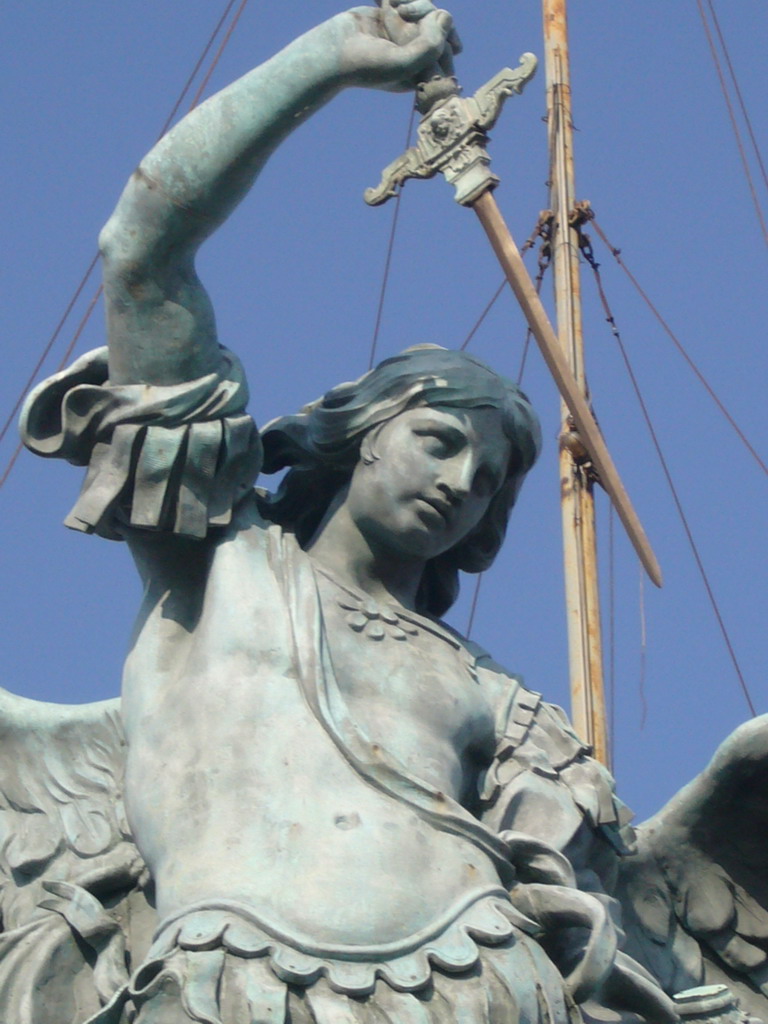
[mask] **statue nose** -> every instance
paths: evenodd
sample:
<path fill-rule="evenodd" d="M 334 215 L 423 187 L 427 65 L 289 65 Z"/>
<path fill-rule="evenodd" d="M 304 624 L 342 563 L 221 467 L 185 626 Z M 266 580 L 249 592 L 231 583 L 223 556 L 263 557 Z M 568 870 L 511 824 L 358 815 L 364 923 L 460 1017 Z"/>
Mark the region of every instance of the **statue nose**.
<path fill-rule="evenodd" d="M 443 479 L 438 486 L 454 504 L 460 503 L 468 496 L 471 490 L 472 480 L 474 470 L 473 461 L 470 454 L 453 460 L 444 467 Z"/>

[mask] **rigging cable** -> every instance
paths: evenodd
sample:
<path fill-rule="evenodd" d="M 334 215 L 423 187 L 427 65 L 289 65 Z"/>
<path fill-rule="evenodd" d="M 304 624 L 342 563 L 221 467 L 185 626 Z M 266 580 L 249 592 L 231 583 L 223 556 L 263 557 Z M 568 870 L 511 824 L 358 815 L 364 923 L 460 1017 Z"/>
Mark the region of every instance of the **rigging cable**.
<path fill-rule="evenodd" d="M 0 429 L 0 443 L 2 443 L 22 404 L 58 338 L 99 261 L 98 251 L 92 259 L 66 308 L 44 348 L 27 381 L 21 390 L 13 407 Z M 232 9 L 237 0 L 229 0 L 224 11 L 212 32 L 200 56 L 182 89 L 158 136 L 158 140 L 166 133 Z M 57 368 L 57 372 L 65 367 L 103 291 L 103 286 L 99 285 L 88 306 Z M 190 109 L 197 105 L 201 94 L 219 61 L 248 0 L 243 0 L 213 60 L 202 85 L 196 94 Z M 0 489 L 5 484 L 23 449 L 23 443 L 18 443 L 0 478 Z"/>
<path fill-rule="evenodd" d="M 728 112 L 748 186 L 762 231 L 764 241 L 768 246 L 768 229 L 757 194 L 735 114 L 728 90 L 722 67 L 706 17 L 702 0 L 696 0 L 700 16 L 719 81 Z"/>
<path fill-rule="evenodd" d="M 611 763 L 614 763 L 615 737 L 616 681 L 615 666 L 615 518 L 616 513 L 613 502 L 608 501 L 608 576 L 609 598 L 609 621 L 608 640 L 609 662 L 608 680 L 609 702 L 609 751 Z"/>
<path fill-rule="evenodd" d="M 477 609 L 482 581 L 484 575 L 481 571 L 477 576 L 473 594 L 468 621 L 465 633 L 466 640 L 469 640 L 473 626 Z"/>
<path fill-rule="evenodd" d="M 753 446 L 698 367 L 638 281 L 626 265 L 621 255 L 621 250 L 613 246 L 598 223 L 592 210 L 585 204 L 581 204 L 581 212 L 585 218 L 589 220 L 595 231 L 614 257 L 658 322 L 717 406 L 753 458 L 764 473 L 768 476 L 768 466 Z"/>
<path fill-rule="evenodd" d="M 592 252 L 590 241 L 578 224 L 580 236 L 580 250 L 591 267 L 607 322 L 616 341 L 663 472 L 666 479 L 703 583 L 748 707 L 753 717 L 757 714 L 749 689 L 747 685 L 696 543 L 665 456 L 660 443 L 626 348 L 607 300 L 599 271 L 599 266 Z M 644 611 L 642 611 L 642 629 L 645 636 Z M 643 674 L 645 656 L 643 655 Z"/>
<path fill-rule="evenodd" d="M 229 26 L 216 54 L 213 59 L 207 72 L 194 97 L 190 106 L 190 111 L 196 107 L 216 68 L 247 5 L 248 0 L 241 0 L 241 4 Z M 214 33 L 217 34 L 235 0 L 230 0 L 229 6 L 217 25 Z"/>
<path fill-rule="evenodd" d="M 389 238 L 386 254 L 376 315 L 369 357 L 368 370 L 373 369 L 382 321 L 384 305 L 388 286 L 393 252 L 398 225 L 402 192 L 403 185 L 399 185 L 395 198 Z M 414 103 L 411 109 L 406 136 L 405 150 L 409 149 L 415 120 L 416 108 Z"/>
<path fill-rule="evenodd" d="M 11 424 L 14 420 L 26 394 L 33 385 L 42 367 L 90 277 L 98 263 L 100 254 L 96 253 L 86 270 L 72 297 L 43 350 L 9 415 L 0 429 L 0 444 L 3 441 Z M 229 0 L 226 8 L 187 80 L 159 134 L 158 139 L 162 137 L 167 131 L 209 52 L 221 28 L 236 0 Z M 79 331 L 83 330 L 81 324 Z"/>
<path fill-rule="evenodd" d="M 536 226 L 520 250 L 522 258 L 534 246 L 537 236 L 543 239 L 539 254 L 538 263 L 539 269 L 536 280 L 536 291 L 540 293 L 544 275 L 551 262 L 551 253 L 550 240 L 552 217 L 551 210 L 540 213 Z M 491 299 L 482 312 L 460 347 L 460 351 L 465 351 L 479 328 L 508 284 L 506 277 L 501 283 Z M 467 626 L 465 632 L 466 639 L 470 639 L 478 604 L 484 572 L 478 574 L 474 589 Z M 531 328 L 528 326 L 516 384 L 521 385 L 531 338 Z"/>
<path fill-rule="evenodd" d="M 745 103 L 735 72 L 728 48 L 726 44 L 714 6 L 713 0 L 707 0 L 710 13 L 728 68 L 729 72 L 755 155 L 766 189 L 768 189 L 768 175 Z"/>
<path fill-rule="evenodd" d="M 55 373 L 59 373 L 65 368 L 80 337 L 97 303 L 103 292 L 103 285 L 100 284 L 95 292 L 72 337 L 63 355 L 56 368 Z M 23 443 L 19 441 L 0 479 L 0 488 L 4 485 L 24 447 Z"/>
<path fill-rule="evenodd" d="M 65 324 L 99 260 L 98 252 L 92 260 L 47 343 L 44 347 L 41 354 L 4 423 L 0 431 L 0 444 L 3 441 L 20 408 L 25 396 L 33 385 L 43 365 Z"/>
<path fill-rule="evenodd" d="M 476 333 L 490 312 L 508 284 L 506 276 L 499 285 L 494 294 L 485 307 L 459 348 L 460 351 L 465 351 Z"/>
<path fill-rule="evenodd" d="M 536 228 L 523 247 L 523 253 L 533 245 L 534 236 L 538 235 L 543 239 L 539 250 L 537 275 L 535 281 L 536 294 L 540 296 L 544 277 L 551 264 L 552 256 L 551 238 L 554 221 L 554 215 L 551 210 L 545 210 L 540 213 Z M 532 336 L 532 328 L 528 325 L 516 382 L 519 387 L 522 383 Z"/>
<path fill-rule="evenodd" d="M 188 78 L 173 107 L 165 121 L 158 137 L 162 138 L 167 132 L 209 53 L 215 40 L 222 28 L 234 5 L 237 0 L 229 0 L 220 18 L 210 36 L 202 52 Z M 232 30 L 231 27 L 224 43 L 217 54 L 205 79 L 204 84 L 208 82 L 211 73 L 221 55 L 221 50 L 228 40 Z M 190 109 L 195 106 L 199 98 L 199 91 L 192 103 Z M 241 12 L 238 13 L 232 27 L 236 24 Z"/>
<path fill-rule="evenodd" d="M 103 291 L 103 285 L 99 284 L 83 316 L 80 321 L 70 342 L 55 371 L 57 373 L 64 369 L 71 356 L 75 346 L 88 322 L 93 311 Z M 0 489 L 7 480 L 24 448 L 23 442 L 19 441 L 16 446 L 0 478 Z M 12 418 L 24 399 L 25 392 L 22 392 L 11 415 Z M 95 262 L 99 259 L 97 254 L 91 267 L 95 266 Z M 87 275 L 82 282 L 83 286 L 87 279 Z M 70 306 L 75 302 L 74 298 Z"/>
<path fill-rule="evenodd" d="M 539 254 L 538 263 L 539 268 L 535 282 L 537 294 L 540 294 L 544 275 L 551 262 L 551 251 L 550 242 L 552 218 L 552 211 L 546 210 L 541 212 L 534 228 L 530 235 L 520 250 L 522 258 L 533 247 L 538 237 L 543 239 Z M 460 346 L 460 351 L 465 351 L 469 344 L 503 292 L 509 281 L 504 278 Z M 531 336 L 531 330 L 529 326 L 527 330 L 516 383 L 520 385 L 524 372 L 527 355 L 530 346 Z"/>
<path fill-rule="evenodd" d="M 641 643 L 640 652 L 640 673 L 639 694 L 641 702 L 641 714 L 640 731 L 644 730 L 647 721 L 648 707 L 646 691 L 647 651 L 647 625 L 645 605 L 645 572 L 641 565 L 639 571 L 639 598 Z"/>

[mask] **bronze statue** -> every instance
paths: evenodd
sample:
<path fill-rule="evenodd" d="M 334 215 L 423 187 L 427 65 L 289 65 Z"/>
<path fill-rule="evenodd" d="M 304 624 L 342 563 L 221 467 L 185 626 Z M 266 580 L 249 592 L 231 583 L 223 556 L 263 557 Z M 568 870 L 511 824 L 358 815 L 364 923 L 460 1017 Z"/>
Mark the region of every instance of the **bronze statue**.
<path fill-rule="evenodd" d="M 194 269 L 195 251 L 245 195 L 269 155 L 292 129 L 347 85 L 405 88 L 434 63 L 448 72 L 458 43 L 450 17 L 426 0 L 395 0 L 379 8 L 355 8 L 320 25 L 187 116 L 141 161 L 101 236 L 110 343 L 37 388 L 24 409 L 24 438 L 33 450 L 89 467 L 69 526 L 129 542 L 146 594 L 125 670 L 122 701 L 66 710 L 3 695 L 5 840 L 0 859 L 5 878 L 0 956 L 0 1019 L 12 1024 L 262 1024 L 568 1022 L 583 1019 L 675 1021 L 674 992 L 729 977 L 740 952 L 751 972 L 738 994 L 757 991 L 765 953 L 736 910 L 720 915 L 730 943 L 719 967 L 696 929 L 703 910 L 677 904 L 692 882 L 678 861 L 694 831 L 677 820 L 669 833 L 647 830 L 639 848 L 611 781 L 559 713 L 440 620 L 457 595 L 459 571 L 480 572 L 496 557 L 522 481 L 540 448 L 538 420 L 519 389 L 470 356 L 427 345 L 410 349 L 259 432 L 245 411 L 248 392 L 238 360 L 218 344 L 211 305 Z M 760 907 L 738 866 L 717 905 Z M 683 798 L 681 815 L 711 812 L 713 783 Z M 758 730 L 722 753 L 732 786 L 745 743 L 763 743 Z M 700 843 L 696 878 L 722 877 L 717 854 Z M 289 470 L 275 496 L 252 486 L 259 471 Z M 668 913 L 661 938 L 646 918 L 649 898 Z M 675 857 L 656 863 L 676 827 Z M 620 951 L 619 902 L 629 937 Z"/>

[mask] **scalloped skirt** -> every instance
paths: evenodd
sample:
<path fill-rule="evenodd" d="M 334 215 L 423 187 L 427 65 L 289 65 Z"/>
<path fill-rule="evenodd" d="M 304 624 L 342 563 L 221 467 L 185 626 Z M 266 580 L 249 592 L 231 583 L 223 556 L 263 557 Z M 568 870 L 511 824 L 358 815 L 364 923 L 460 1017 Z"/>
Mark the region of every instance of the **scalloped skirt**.
<path fill-rule="evenodd" d="M 495 947 L 481 947 L 476 964 L 471 969 L 451 974 L 434 967 L 427 983 L 417 991 L 398 991 L 380 977 L 369 995 L 356 997 L 334 990 L 326 976 L 307 986 L 288 984 L 277 978 L 266 957 L 243 959 L 222 948 L 210 950 L 176 949 L 160 963 L 154 961 L 152 973 L 135 979 L 131 998 L 136 1016 L 133 1024 L 356 1024 L 581 1024 L 581 1013 L 564 990 L 560 974 L 535 940 L 521 934 Z"/>

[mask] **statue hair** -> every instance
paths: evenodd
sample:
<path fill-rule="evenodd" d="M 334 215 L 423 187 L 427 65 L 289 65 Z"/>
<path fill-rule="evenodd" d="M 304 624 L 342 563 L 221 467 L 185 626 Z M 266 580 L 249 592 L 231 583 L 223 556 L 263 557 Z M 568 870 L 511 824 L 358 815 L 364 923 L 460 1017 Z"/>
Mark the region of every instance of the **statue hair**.
<path fill-rule="evenodd" d="M 455 601 L 459 591 L 458 572 L 479 573 L 490 566 L 503 543 L 509 516 L 525 476 L 538 456 L 542 441 L 539 421 L 524 393 L 514 384 L 471 355 L 431 345 L 419 345 L 386 360 L 354 382 L 342 383 L 294 415 L 273 420 L 262 432 L 265 473 L 271 473 L 289 467 L 275 495 L 260 494 L 260 506 L 265 517 L 293 531 L 302 547 L 312 539 L 335 496 L 348 482 L 360 457 L 361 442 L 369 431 L 406 410 L 421 406 L 468 408 L 493 407 L 502 411 L 504 433 L 511 443 L 511 454 L 505 479 L 478 525 L 455 546 L 427 563 L 416 600 L 419 612 L 438 617 L 443 615 Z"/>

